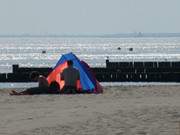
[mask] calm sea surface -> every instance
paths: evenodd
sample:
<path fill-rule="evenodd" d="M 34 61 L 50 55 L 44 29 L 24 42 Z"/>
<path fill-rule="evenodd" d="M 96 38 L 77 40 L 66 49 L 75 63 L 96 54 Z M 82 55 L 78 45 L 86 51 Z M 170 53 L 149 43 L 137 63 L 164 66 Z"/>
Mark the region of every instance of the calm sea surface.
<path fill-rule="evenodd" d="M 105 66 L 105 61 L 108 56 L 111 61 L 169 61 L 180 61 L 180 38 L 24 38 L 0 38 L 0 73 L 8 72 L 12 72 L 12 64 L 19 64 L 20 66 L 33 67 L 42 67 L 44 66 L 53 67 L 61 56 L 61 55 L 66 53 L 71 52 L 75 53 L 79 58 L 87 62 L 91 66 L 95 67 L 96 66 Z M 42 51 L 46 51 L 46 53 L 42 53 Z M 132 48 L 132 51 L 129 49 Z"/>

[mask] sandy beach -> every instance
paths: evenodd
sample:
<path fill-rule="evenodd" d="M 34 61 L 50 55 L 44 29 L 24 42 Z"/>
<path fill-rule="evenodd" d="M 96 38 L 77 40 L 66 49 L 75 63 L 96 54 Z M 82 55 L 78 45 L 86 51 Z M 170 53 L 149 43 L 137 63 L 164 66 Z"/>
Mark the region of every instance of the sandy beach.
<path fill-rule="evenodd" d="M 47 95 L 25 96 L 9 96 L 8 94 L 9 90 L 0 90 L 0 135 L 180 135 L 180 86 L 167 86 L 164 85 L 160 86 L 106 86 L 103 94 L 95 95 L 94 94 L 90 95 Z"/>

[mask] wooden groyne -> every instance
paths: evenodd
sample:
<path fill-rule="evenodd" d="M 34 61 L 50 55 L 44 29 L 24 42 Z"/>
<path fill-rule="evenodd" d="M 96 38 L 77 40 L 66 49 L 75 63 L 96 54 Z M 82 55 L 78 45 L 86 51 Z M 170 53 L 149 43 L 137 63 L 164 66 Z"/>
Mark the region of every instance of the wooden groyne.
<path fill-rule="evenodd" d="M 106 81 L 109 82 L 180 82 L 180 62 L 109 62 L 109 60 L 107 60 L 106 63 L 106 71 L 98 76 L 96 77 L 100 80 Z"/>
<path fill-rule="evenodd" d="M 180 62 L 175 62 L 177 61 L 171 62 L 111 62 L 108 60 L 106 60 L 106 66 L 104 67 L 93 67 L 92 69 L 97 79 L 101 82 L 180 82 Z M 19 67 L 19 65 L 13 65 L 12 68 L 12 73 L 4 73 L 0 74 L 0 82 L 30 82 L 29 76 L 30 72 L 35 71 L 39 71 L 42 75 L 47 76 L 52 70 L 52 68 L 48 67 Z"/>

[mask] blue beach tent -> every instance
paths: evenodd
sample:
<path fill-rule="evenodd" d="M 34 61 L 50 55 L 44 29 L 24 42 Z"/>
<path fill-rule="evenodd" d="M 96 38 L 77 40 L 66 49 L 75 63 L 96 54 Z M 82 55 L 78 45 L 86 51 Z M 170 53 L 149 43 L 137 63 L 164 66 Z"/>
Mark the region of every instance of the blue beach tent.
<path fill-rule="evenodd" d="M 72 60 L 73 62 L 73 67 L 79 70 L 80 74 L 80 83 L 78 87 L 79 87 L 82 92 L 93 93 L 102 93 L 102 87 L 96 79 L 87 63 L 83 62 L 85 61 L 81 61 L 72 53 L 68 53 L 61 56 L 61 57 L 54 68 L 53 69 L 53 70 L 49 75 L 47 78 L 48 82 L 50 83 L 56 80 L 60 85 L 62 90 L 63 84 L 64 86 L 63 82 L 64 83 L 60 78 L 60 74 L 67 66 L 67 62 L 68 60 Z"/>

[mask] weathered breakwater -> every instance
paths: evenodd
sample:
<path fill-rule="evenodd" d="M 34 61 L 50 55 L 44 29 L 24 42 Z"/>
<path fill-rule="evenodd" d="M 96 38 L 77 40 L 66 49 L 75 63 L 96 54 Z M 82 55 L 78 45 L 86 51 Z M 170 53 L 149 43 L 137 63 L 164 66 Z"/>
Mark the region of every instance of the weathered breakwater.
<path fill-rule="evenodd" d="M 103 82 L 180 82 L 180 62 L 178 61 L 171 61 L 173 62 L 167 61 L 163 62 L 159 61 L 145 62 L 140 61 L 138 62 L 111 62 L 108 60 L 106 60 L 106 66 L 104 67 L 93 67 L 91 68 L 95 75 L 98 80 L 98 81 Z M 41 73 L 42 75 L 46 76 L 51 72 L 53 68 L 49 67 L 19 67 L 19 65 L 12 65 L 12 73 L 4 73 L 0 74 L 0 82 L 32 82 L 29 78 L 29 74 L 33 71 L 37 71 Z"/>

